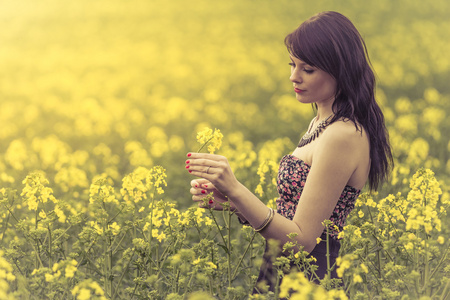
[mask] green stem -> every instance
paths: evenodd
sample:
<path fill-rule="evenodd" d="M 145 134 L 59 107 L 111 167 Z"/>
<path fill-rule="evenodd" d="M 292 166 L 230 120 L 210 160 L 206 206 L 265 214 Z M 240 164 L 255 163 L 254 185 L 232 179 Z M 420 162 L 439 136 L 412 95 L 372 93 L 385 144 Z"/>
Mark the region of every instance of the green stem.
<path fill-rule="evenodd" d="M 153 218 L 154 200 L 154 196 L 153 196 L 151 200 L 150 213 L 150 223 L 149 240 L 149 251 L 148 255 L 151 260 L 152 248 L 152 238 L 153 222 Z M 153 195 L 155 194 L 156 190 L 156 187 L 154 187 L 154 190 Z M 150 274 L 152 273 L 150 268 Z"/>
<path fill-rule="evenodd" d="M 127 236 L 128 230 L 127 230 L 124 235 L 123 235 L 121 239 L 117 244 L 117 245 L 113 251 L 111 252 L 114 254 L 116 253 L 119 247 L 126 236 Z M 114 239 L 113 243 L 114 245 L 114 241 L 115 241 Z"/>
<path fill-rule="evenodd" d="M 249 243 L 246 248 L 237 265 L 232 277 L 234 281 L 235 277 L 236 279 L 237 273 L 242 262 L 246 254 L 252 245 L 253 240 L 257 233 L 257 232 L 254 231 Z"/>
<path fill-rule="evenodd" d="M 136 250 L 134 248 L 133 251 L 129 261 L 128 262 L 124 270 L 119 279 L 118 283 L 117 283 L 115 291 L 111 298 L 113 300 L 114 300 L 117 293 L 124 277 L 127 272 L 131 262 Z"/>
<path fill-rule="evenodd" d="M 53 264 L 52 263 L 52 236 L 50 228 L 50 226 L 48 226 L 47 229 L 48 229 L 49 239 L 49 266 L 50 268 Z"/>
<path fill-rule="evenodd" d="M 228 243 L 226 242 L 224 237 L 220 229 L 220 227 L 213 213 L 212 209 L 209 209 L 211 215 L 216 225 L 221 236 L 222 240 L 225 246 Z M 229 249 L 228 250 L 229 252 Z"/>
<path fill-rule="evenodd" d="M 448 280 L 446 284 L 445 288 L 444 288 L 440 298 L 442 300 L 444 300 L 448 298 L 446 297 L 450 295 L 450 293 L 447 293 L 447 291 L 450 287 L 450 280 Z"/>
<path fill-rule="evenodd" d="M 446 249 L 443 255 L 437 265 L 434 269 L 429 278 L 431 279 L 436 273 L 439 269 L 440 267 L 446 259 L 446 257 L 450 249 L 450 247 L 446 247 Z"/>
<path fill-rule="evenodd" d="M 72 227 L 71 223 L 68 228 L 60 235 L 54 240 L 53 239 L 53 243 L 56 243 L 63 235 L 64 237 L 64 234 Z"/>
<path fill-rule="evenodd" d="M 126 206 L 124 205 L 120 210 L 120 211 L 116 213 L 117 214 L 113 216 L 108 222 L 108 224 L 112 223 L 113 220 L 123 211 Z"/>
<path fill-rule="evenodd" d="M 231 287 L 232 278 L 231 275 L 231 211 L 232 210 L 228 209 L 228 222 L 227 226 L 228 236 L 228 251 L 227 255 L 228 259 L 228 286 Z"/>
<path fill-rule="evenodd" d="M 326 251 L 327 265 L 327 275 L 330 280 L 331 278 L 331 274 L 330 259 L 330 255 L 329 238 L 329 226 L 327 226 L 326 229 Z"/>
<path fill-rule="evenodd" d="M 18 221 L 18 220 L 14 215 L 10 209 L 5 203 L 4 206 L 7 210 L 9 213 L 5 221 L 5 224 L 1 240 L 2 243 L 7 229 L 8 227 L 9 221 L 9 217 L 12 216 L 17 223 Z M 12 207 L 13 202 L 14 204 L 14 198 L 11 206 Z"/>
<path fill-rule="evenodd" d="M 211 140 L 215 137 L 213 136 L 205 142 L 199 149 L 197 152 L 198 154 Z"/>

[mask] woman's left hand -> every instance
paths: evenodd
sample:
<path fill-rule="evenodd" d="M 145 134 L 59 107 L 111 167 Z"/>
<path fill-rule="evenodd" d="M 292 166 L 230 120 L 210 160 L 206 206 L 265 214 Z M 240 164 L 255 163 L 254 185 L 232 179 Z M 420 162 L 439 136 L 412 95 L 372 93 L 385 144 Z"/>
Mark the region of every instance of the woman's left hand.
<path fill-rule="evenodd" d="M 205 153 L 187 153 L 186 168 L 192 175 L 206 179 L 212 183 L 222 194 L 227 195 L 234 189 L 238 187 L 239 183 L 235 177 L 234 173 L 232 171 L 227 159 L 223 156 Z"/>

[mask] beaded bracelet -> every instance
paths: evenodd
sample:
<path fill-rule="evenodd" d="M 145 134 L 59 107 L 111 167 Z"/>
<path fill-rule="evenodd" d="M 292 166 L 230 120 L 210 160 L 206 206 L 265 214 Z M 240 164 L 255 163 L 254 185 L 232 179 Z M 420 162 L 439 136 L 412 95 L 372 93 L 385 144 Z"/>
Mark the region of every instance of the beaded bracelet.
<path fill-rule="evenodd" d="M 272 220 L 274 217 L 275 213 L 273 209 L 271 208 L 269 208 L 269 212 L 266 218 L 262 224 L 257 228 L 254 229 L 255 232 L 259 232 L 263 230 Z"/>

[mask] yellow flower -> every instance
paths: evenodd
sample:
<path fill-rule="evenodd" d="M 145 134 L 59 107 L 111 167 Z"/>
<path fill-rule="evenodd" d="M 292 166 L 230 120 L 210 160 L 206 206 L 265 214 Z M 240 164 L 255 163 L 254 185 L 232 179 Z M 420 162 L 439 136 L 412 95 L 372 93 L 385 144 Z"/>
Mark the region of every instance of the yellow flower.
<path fill-rule="evenodd" d="M 77 262 L 75 261 L 73 261 L 75 264 L 71 264 L 66 267 L 65 272 L 65 277 L 70 278 L 72 278 L 77 270 L 76 263 L 77 265 Z"/>
<path fill-rule="evenodd" d="M 221 147 L 222 143 L 223 134 L 221 133 L 219 129 L 215 129 L 214 131 L 207 127 L 205 129 L 197 133 L 197 141 L 202 145 L 198 152 L 200 152 L 202 148 L 208 145 L 208 151 L 212 154 Z"/>
<path fill-rule="evenodd" d="M 58 221 L 61 223 L 65 223 L 66 219 L 66 217 L 63 210 L 60 209 L 59 205 L 56 205 L 54 211 L 58 218 Z"/>
<path fill-rule="evenodd" d="M 47 217 L 46 213 L 42 210 L 39 212 L 39 217 L 42 219 L 46 219 Z"/>
<path fill-rule="evenodd" d="M 49 273 L 45 274 L 45 278 L 46 282 L 49 282 L 53 281 L 54 277 L 52 274 L 47 274 Z"/>
<path fill-rule="evenodd" d="M 361 263 L 360 266 L 363 271 L 363 272 L 367 274 L 369 271 L 367 266 L 363 263 Z"/>
<path fill-rule="evenodd" d="M 414 249 L 414 244 L 410 242 L 409 242 L 405 245 L 405 249 L 407 250 L 411 250 Z"/>
<path fill-rule="evenodd" d="M 111 230 L 112 234 L 115 235 L 119 234 L 121 228 L 120 227 L 116 222 L 112 222 L 114 223 L 108 225 L 108 226 Z"/>
<path fill-rule="evenodd" d="M 210 268 L 215 269 L 217 269 L 217 265 L 215 265 L 215 264 L 211 262 L 207 262 L 207 264 L 208 264 Z"/>
<path fill-rule="evenodd" d="M 356 274 L 353 278 L 353 282 L 355 283 L 359 283 L 363 282 L 362 277 L 358 274 Z"/>
<path fill-rule="evenodd" d="M 440 244 L 444 244 L 444 240 L 445 242 L 444 237 L 440 236 L 439 236 L 437 240 L 438 243 Z"/>
<path fill-rule="evenodd" d="M 152 232 L 152 237 L 153 237 L 157 238 L 160 243 L 164 238 L 165 240 L 166 236 L 164 232 L 159 233 L 158 229 L 153 229 Z"/>
<path fill-rule="evenodd" d="M 316 239 L 316 243 L 318 244 L 323 240 L 319 237 L 317 238 Z"/>
<path fill-rule="evenodd" d="M 85 288 L 81 288 L 78 294 L 77 300 L 89 300 L 91 298 L 91 294 L 90 290 Z"/>

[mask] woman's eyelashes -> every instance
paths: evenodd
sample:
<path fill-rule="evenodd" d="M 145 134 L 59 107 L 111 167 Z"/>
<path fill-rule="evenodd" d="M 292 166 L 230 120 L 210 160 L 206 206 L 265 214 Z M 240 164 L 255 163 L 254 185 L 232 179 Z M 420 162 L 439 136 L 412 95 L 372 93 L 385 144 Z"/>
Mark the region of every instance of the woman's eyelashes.
<path fill-rule="evenodd" d="M 308 74 L 311 74 L 315 71 L 312 69 L 302 68 L 304 69 L 302 70 Z M 288 63 L 291 67 L 295 68 L 296 67 L 295 63 L 291 62 L 289 63 Z"/>

